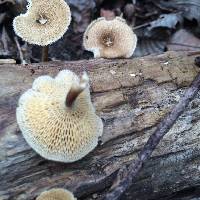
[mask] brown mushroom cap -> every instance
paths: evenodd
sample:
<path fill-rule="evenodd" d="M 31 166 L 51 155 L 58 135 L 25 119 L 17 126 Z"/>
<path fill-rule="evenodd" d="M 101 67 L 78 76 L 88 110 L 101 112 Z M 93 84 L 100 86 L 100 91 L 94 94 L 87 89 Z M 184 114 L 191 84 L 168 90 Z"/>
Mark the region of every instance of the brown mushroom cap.
<path fill-rule="evenodd" d="M 63 70 L 54 79 L 48 76 L 41 76 L 34 81 L 32 88 L 25 92 L 20 98 L 16 114 L 17 114 L 17 121 L 24 137 L 30 146 L 38 153 L 46 159 L 64 162 L 73 162 L 80 159 L 86 155 L 96 147 L 98 143 L 98 138 L 102 135 L 103 129 L 103 125 L 101 119 L 95 114 L 95 110 L 91 101 L 89 87 L 86 79 L 86 75 L 83 76 L 83 82 L 72 72 L 67 70 Z M 82 92 L 78 95 L 71 107 L 66 106 L 66 98 L 71 90 L 73 88 L 82 88 Z"/>
<path fill-rule="evenodd" d="M 70 8 L 64 0 L 28 0 L 29 4 L 28 9 L 26 14 L 22 14 L 16 17 L 13 22 L 13 26 L 16 34 L 29 43 L 44 46 L 48 45 L 56 41 L 62 37 L 67 30 L 69 25 L 71 21 L 71 15 Z"/>
<path fill-rule="evenodd" d="M 83 46 L 84 46 L 86 50 L 91 51 L 94 53 L 94 57 L 115 58 L 123 57 L 128 58 L 132 56 L 137 44 L 137 38 L 136 36 L 130 27 L 129 27 L 124 19 L 120 17 L 116 17 L 115 19 L 111 20 L 107 20 L 103 17 L 92 22 L 88 27 L 84 34 L 83 42 Z"/>
<path fill-rule="evenodd" d="M 76 200 L 76 199 L 73 194 L 69 191 L 64 189 L 51 189 L 51 190 L 43 192 L 35 199 L 38 200 Z"/>

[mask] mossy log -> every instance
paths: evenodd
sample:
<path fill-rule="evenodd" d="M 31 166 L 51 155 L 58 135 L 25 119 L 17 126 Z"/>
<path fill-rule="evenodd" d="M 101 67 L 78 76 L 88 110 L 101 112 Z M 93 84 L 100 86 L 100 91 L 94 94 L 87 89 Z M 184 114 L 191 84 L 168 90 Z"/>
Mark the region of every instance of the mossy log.
<path fill-rule="evenodd" d="M 115 175 L 114 171 L 118 168 L 135 160 L 138 153 L 163 117 L 168 113 L 177 102 L 200 70 L 194 64 L 194 57 L 181 53 L 169 52 L 162 55 L 134 59 L 118 60 L 108 60 L 102 59 L 85 61 L 45 63 L 26 65 L 0 65 L 0 199 L 7 200 L 32 200 L 43 191 L 55 187 L 69 188 L 79 199 L 101 199 L 105 194 L 111 185 Z M 15 112 L 19 96 L 30 87 L 34 79 L 41 75 L 47 75 L 55 76 L 61 69 L 70 69 L 79 74 L 85 71 L 89 73 L 92 98 L 98 114 L 104 121 L 104 131 L 101 144 L 92 152 L 81 160 L 70 164 L 59 163 L 46 160 L 35 153 L 24 140 L 16 122 Z M 200 95 L 199 93 L 178 120 L 156 149 L 150 160 L 145 164 L 136 181 L 121 199 L 129 200 L 136 199 L 140 200 L 147 199 L 192 199 L 200 195 Z"/>

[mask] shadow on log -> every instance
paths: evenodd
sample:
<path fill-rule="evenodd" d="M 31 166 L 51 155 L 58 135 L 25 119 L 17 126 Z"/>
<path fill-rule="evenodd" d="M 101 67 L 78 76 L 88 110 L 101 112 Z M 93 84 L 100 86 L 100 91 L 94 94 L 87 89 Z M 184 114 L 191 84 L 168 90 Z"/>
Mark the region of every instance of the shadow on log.
<path fill-rule="evenodd" d="M 63 187 L 73 191 L 79 199 L 100 199 L 111 185 L 114 178 L 112 172 L 135 159 L 138 153 L 163 117 L 178 101 L 197 74 L 199 70 L 193 63 L 195 57 L 171 52 L 162 55 L 126 60 L 97 60 L 60 63 L 36 64 L 24 66 L 16 65 L 0 65 L 0 172 L 0 199 L 11 200 L 32 200 L 42 191 L 55 187 Z M 70 164 L 63 164 L 45 160 L 35 153 L 27 144 L 23 138 L 16 123 L 15 110 L 19 96 L 27 89 L 31 87 L 33 80 L 40 75 L 47 75 L 55 76 L 61 69 L 70 69 L 79 74 L 86 70 L 90 77 L 92 98 L 98 114 L 102 117 L 105 126 L 101 144 L 91 153 L 80 161 Z M 155 151 L 152 157 L 145 165 L 138 177 L 136 182 L 126 193 L 122 199 L 178 199 L 190 199 L 200 196 L 200 94 L 198 94 L 170 131 L 163 139 Z"/>

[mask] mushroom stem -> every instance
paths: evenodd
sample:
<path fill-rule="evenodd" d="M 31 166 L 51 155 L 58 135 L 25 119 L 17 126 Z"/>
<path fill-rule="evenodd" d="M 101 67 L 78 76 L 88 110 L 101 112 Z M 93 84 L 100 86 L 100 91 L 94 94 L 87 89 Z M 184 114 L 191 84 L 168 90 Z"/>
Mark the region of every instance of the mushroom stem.
<path fill-rule="evenodd" d="M 66 105 L 67 107 L 71 107 L 76 99 L 80 94 L 81 93 L 85 90 L 88 85 L 89 81 L 89 80 L 88 76 L 86 72 L 85 71 L 81 78 L 79 84 L 80 85 L 72 85 L 72 86 L 66 98 Z"/>
<path fill-rule="evenodd" d="M 47 46 L 43 46 L 42 49 L 42 62 L 47 62 L 48 60 L 48 53 L 49 47 Z"/>

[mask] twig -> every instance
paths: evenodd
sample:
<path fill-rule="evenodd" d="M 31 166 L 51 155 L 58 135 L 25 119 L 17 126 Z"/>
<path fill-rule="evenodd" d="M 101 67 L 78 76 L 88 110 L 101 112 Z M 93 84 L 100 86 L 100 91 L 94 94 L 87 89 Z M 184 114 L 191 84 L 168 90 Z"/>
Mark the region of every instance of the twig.
<path fill-rule="evenodd" d="M 0 59 L 0 64 L 16 64 L 16 61 L 13 59 Z"/>
<path fill-rule="evenodd" d="M 134 27 L 133 26 L 133 30 L 136 30 L 150 25 L 150 22 L 145 23 Z"/>
<path fill-rule="evenodd" d="M 200 55 L 200 51 L 193 51 L 191 52 L 190 52 L 186 55 L 189 56 Z"/>
<path fill-rule="evenodd" d="M 22 50 L 17 37 L 14 37 L 15 42 L 17 46 L 17 50 L 18 48 L 20 58 L 21 64 L 26 64 L 26 60 L 25 62 L 24 57 L 22 51 Z"/>
<path fill-rule="evenodd" d="M 167 43 L 170 45 L 177 45 L 181 46 L 194 48 L 199 49 L 200 49 L 200 46 L 197 46 L 185 44 L 176 42 L 171 42 L 173 43 Z"/>
<path fill-rule="evenodd" d="M 121 195 L 130 187 L 141 169 L 144 162 L 148 160 L 155 149 L 156 147 L 164 136 L 170 129 L 174 124 L 178 118 L 184 111 L 186 107 L 192 99 L 193 99 L 200 89 L 200 73 L 199 73 L 191 85 L 186 91 L 184 95 L 179 102 L 169 114 L 162 120 L 153 134 L 152 134 L 142 150 L 139 154 L 138 156 L 138 160 L 137 161 L 132 163 L 127 167 L 123 170 L 125 175 L 120 179 L 120 175 L 117 176 L 114 183 L 114 187 L 112 187 L 112 190 L 108 193 L 104 199 L 105 200 L 116 200 L 120 199 Z"/>
<path fill-rule="evenodd" d="M 3 46 L 6 52 L 9 52 L 8 45 L 8 40 L 7 42 L 8 37 L 5 27 L 6 26 L 3 26 L 2 33 L 2 38 Z"/>

